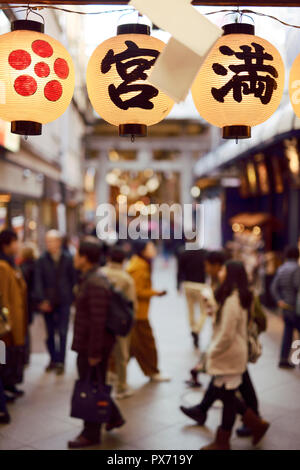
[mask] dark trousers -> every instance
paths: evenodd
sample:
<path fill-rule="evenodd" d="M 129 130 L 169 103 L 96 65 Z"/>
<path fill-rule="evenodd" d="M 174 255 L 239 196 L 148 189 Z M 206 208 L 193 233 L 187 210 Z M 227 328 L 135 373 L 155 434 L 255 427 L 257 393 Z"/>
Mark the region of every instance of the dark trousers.
<path fill-rule="evenodd" d="M 247 407 L 251 408 L 254 413 L 258 415 L 259 415 L 258 402 L 257 396 L 251 379 L 248 370 L 246 370 L 243 375 L 242 378 L 242 383 L 239 388 L 238 390 L 240 393 Z"/>
<path fill-rule="evenodd" d="M 224 430 L 231 431 L 235 422 L 236 414 L 244 415 L 246 411 L 247 407 L 236 395 L 238 389 L 232 390 L 226 390 L 224 386 L 222 387 L 217 387 L 213 385 L 213 379 L 212 379 L 202 402 L 199 407 L 202 411 L 206 412 L 211 405 L 217 400 L 221 400 L 223 404 L 222 423 L 221 425 Z"/>
<path fill-rule="evenodd" d="M 0 367 L 0 375 L 4 389 L 9 389 L 14 386 L 23 382 L 23 378 L 25 359 L 24 346 L 6 346 L 6 364 Z"/>
<path fill-rule="evenodd" d="M 90 441 L 94 442 L 98 442 L 100 439 L 101 424 L 96 423 L 84 422 L 84 427 L 81 435 Z M 103 384 L 105 384 L 109 358 L 112 348 L 106 350 L 103 354 L 102 361 L 97 365 L 98 371 L 95 370 L 95 374 L 101 377 Z M 85 379 L 88 373 L 90 368 L 87 355 L 83 354 L 78 354 L 77 363 L 78 373 L 81 380 Z M 120 422 L 123 418 L 117 406 L 112 399 L 112 405 L 111 418 L 110 420 L 112 424 Z"/>
<path fill-rule="evenodd" d="M 1 378 L 0 376 L 0 413 L 7 413 L 6 402 L 5 398 L 4 389 Z"/>
<path fill-rule="evenodd" d="M 64 364 L 65 360 L 66 348 L 67 337 L 69 321 L 70 311 L 70 305 L 64 305 L 56 308 L 52 312 L 44 314 L 44 316 L 47 332 L 47 339 L 46 343 L 51 360 L 51 362 Z"/>
<path fill-rule="evenodd" d="M 282 340 L 280 357 L 280 361 L 284 362 L 288 361 L 291 349 L 291 346 L 293 339 L 294 330 L 297 329 L 300 333 L 300 317 L 293 312 L 289 311 L 283 311 L 284 323 L 284 330 Z"/>
<path fill-rule="evenodd" d="M 258 407 L 258 402 L 255 390 L 250 377 L 248 370 L 246 370 L 242 377 L 242 383 L 238 389 L 247 407 L 251 408 L 257 415 L 259 414 Z M 199 407 L 205 414 L 213 404 L 218 398 L 215 398 L 215 392 L 212 390 L 215 388 L 213 384 L 214 379 L 213 377 Z"/>

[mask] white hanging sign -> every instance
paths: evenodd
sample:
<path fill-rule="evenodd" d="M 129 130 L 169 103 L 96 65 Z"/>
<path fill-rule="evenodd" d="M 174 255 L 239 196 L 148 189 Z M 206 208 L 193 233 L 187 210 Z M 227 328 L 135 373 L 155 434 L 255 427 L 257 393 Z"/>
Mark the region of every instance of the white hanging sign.
<path fill-rule="evenodd" d="M 150 83 L 154 85 L 166 93 L 175 101 L 179 102 L 185 99 L 206 55 L 217 40 L 223 34 L 223 30 L 214 24 L 197 10 L 190 4 L 191 0 L 150 0 L 131 0 L 129 4 L 134 7 L 142 14 L 146 15 L 154 24 L 170 33 L 172 37 L 159 57 L 149 76 Z"/>

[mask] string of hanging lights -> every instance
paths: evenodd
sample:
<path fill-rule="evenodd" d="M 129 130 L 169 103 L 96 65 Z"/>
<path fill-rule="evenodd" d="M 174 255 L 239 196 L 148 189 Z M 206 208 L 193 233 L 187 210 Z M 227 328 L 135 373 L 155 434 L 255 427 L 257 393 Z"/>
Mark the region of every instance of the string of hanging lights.
<path fill-rule="evenodd" d="M 223 137 L 229 139 L 250 138 L 251 127 L 264 122 L 275 112 L 281 101 L 284 85 L 284 65 L 278 50 L 267 41 L 255 35 L 253 25 L 241 22 L 243 15 L 254 14 L 274 19 L 287 26 L 296 28 L 300 26 L 288 24 L 273 16 L 247 9 L 230 10 L 226 9 L 205 13 L 209 15 L 220 13 L 234 13 L 239 15 L 239 21 L 223 26 L 224 33 L 209 52 L 192 87 L 192 93 L 195 105 L 200 115 L 211 124 L 223 128 Z M 50 5 L 36 6 L 20 5 L 0 8 L 2 10 L 16 8 L 26 12 L 26 19 L 12 22 L 12 32 L 0 36 L 0 118 L 11 122 L 11 132 L 23 135 L 41 135 L 42 124 L 55 120 L 67 109 L 73 96 L 75 79 L 73 62 L 69 53 L 59 42 L 44 33 L 44 24 L 27 18 L 30 12 L 43 18 L 39 11 L 47 8 L 75 14 L 103 14 L 136 11 L 128 8 L 95 12 L 81 12 Z M 117 35 L 105 41 L 96 48 L 88 63 L 86 79 L 89 98 L 94 109 L 104 120 L 119 127 L 119 135 L 133 138 L 147 135 L 147 127 L 163 120 L 170 112 L 174 103 L 172 99 L 149 82 L 148 76 L 165 44 L 157 38 L 150 36 L 150 27 L 141 23 L 121 24 L 117 29 Z M 291 70 L 289 90 L 294 112 L 300 117 L 300 56 L 298 56 Z"/>
<path fill-rule="evenodd" d="M 26 5 L 13 5 L 11 3 L 9 7 L 0 6 L 0 10 L 24 9 L 22 11 L 26 10 L 37 11 L 35 10 L 50 9 L 70 13 L 82 15 L 97 15 L 117 13 L 126 12 L 130 13 L 136 11 L 134 8 L 126 8 L 110 10 L 91 12 L 77 10 L 73 10 L 57 6 L 51 5 L 36 5 L 32 6 Z M 256 11 L 249 9 L 242 9 L 238 8 L 236 9 L 224 9 L 207 12 L 202 13 L 204 16 L 208 16 L 217 14 L 222 13 L 238 13 L 241 15 L 255 15 L 263 17 L 269 18 L 280 23 L 285 26 L 293 28 L 300 29 L 300 25 L 298 25 L 286 22 L 275 16 L 269 14 Z"/>

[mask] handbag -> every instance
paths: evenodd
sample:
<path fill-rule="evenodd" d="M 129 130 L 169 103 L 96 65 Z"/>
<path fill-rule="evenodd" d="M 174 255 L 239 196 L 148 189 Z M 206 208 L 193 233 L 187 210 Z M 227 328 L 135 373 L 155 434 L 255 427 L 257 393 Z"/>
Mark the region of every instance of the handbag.
<path fill-rule="evenodd" d="M 111 387 L 102 383 L 98 369 L 96 367 L 97 375 L 96 381 L 93 378 L 93 373 L 95 368 L 90 367 L 87 375 L 85 379 L 78 379 L 75 383 L 71 404 L 71 417 L 78 418 L 88 422 L 101 424 L 109 422 L 111 414 L 112 403 L 110 395 L 111 393 Z"/>
<path fill-rule="evenodd" d="M 258 338 L 258 328 L 256 323 L 252 321 L 249 325 L 248 328 L 248 361 L 252 363 L 256 363 L 262 353 L 262 346 Z"/>

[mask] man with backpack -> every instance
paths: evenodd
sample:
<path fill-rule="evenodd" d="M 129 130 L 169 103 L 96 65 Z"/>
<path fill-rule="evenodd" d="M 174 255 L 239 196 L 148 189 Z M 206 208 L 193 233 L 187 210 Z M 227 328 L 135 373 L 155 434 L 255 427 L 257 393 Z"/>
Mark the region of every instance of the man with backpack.
<path fill-rule="evenodd" d="M 291 369 L 296 366 L 289 362 L 289 358 L 294 330 L 297 329 L 300 333 L 300 316 L 297 312 L 297 299 L 300 286 L 300 268 L 298 263 L 299 257 L 299 249 L 296 247 L 290 246 L 285 249 L 285 261 L 278 269 L 271 286 L 271 292 L 278 306 L 282 311 L 284 323 L 284 328 L 279 365 L 280 368 Z"/>
<path fill-rule="evenodd" d="M 126 271 L 123 264 L 126 256 L 124 250 L 119 246 L 113 246 L 109 251 L 107 264 L 102 268 L 102 272 L 116 289 L 121 292 L 129 300 L 134 304 L 136 303 L 136 297 L 135 284 L 131 276 Z M 129 359 L 130 333 L 127 336 L 116 336 L 116 343 L 113 352 L 113 358 L 115 362 L 115 368 L 117 376 L 116 398 L 121 399 L 131 396 L 133 392 L 127 384 L 127 367 Z"/>
<path fill-rule="evenodd" d="M 110 303 L 112 296 L 111 286 L 107 280 L 99 271 L 99 260 L 101 256 L 101 246 L 99 242 L 90 240 L 81 242 L 74 259 L 75 268 L 81 272 L 82 278 L 77 290 L 76 301 L 76 311 L 72 349 L 78 353 L 77 362 L 79 377 L 82 381 L 90 375 L 100 377 L 104 386 L 109 358 L 115 342 L 115 335 L 107 329 L 107 322 L 110 311 Z M 99 444 L 101 441 L 100 436 L 101 424 L 85 421 L 83 431 L 76 439 L 68 443 L 69 448 L 81 448 Z M 111 401 L 111 415 L 110 420 L 106 425 L 106 430 L 108 431 L 123 425 L 124 421 L 115 403 Z"/>

